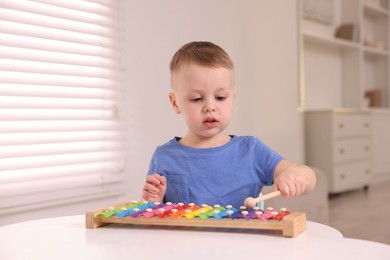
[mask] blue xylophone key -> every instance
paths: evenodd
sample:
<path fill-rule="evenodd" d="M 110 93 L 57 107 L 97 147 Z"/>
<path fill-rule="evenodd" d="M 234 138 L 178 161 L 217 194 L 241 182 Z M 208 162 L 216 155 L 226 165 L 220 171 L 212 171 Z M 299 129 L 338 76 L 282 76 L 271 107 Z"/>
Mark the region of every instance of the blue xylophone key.
<path fill-rule="evenodd" d="M 137 206 L 138 210 L 137 212 L 135 211 L 131 214 L 129 215 L 136 218 L 137 217 L 142 214 L 146 212 L 146 209 L 151 207 L 156 205 L 155 204 L 154 202 L 150 202 L 148 203 L 147 203 L 138 207 Z"/>
<path fill-rule="evenodd" d="M 221 218 L 230 217 L 229 213 L 233 213 L 237 211 L 237 209 L 232 207 L 228 208 L 227 208 L 220 212 L 220 214 Z"/>
<path fill-rule="evenodd" d="M 209 217 L 213 218 L 218 219 L 218 220 L 222 218 L 223 216 L 221 215 L 221 211 L 222 213 L 225 209 L 224 207 L 220 207 L 219 204 L 216 208 L 214 205 L 213 213 L 214 214 Z"/>
<path fill-rule="evenodd" d="M 146 209 L 145 210 L 143 214 L 141 216 L 145 217 L 150 218 L 159 214 L 161 212 L 158 210 L 166 205 L 163 203 L 154 203 L 154 206 L 151 207 Z"/>
<path fill-rule="evenodd" d="M 243 218 L 242 217 L 241 211 L 238 210 L 234 212 L 230 217 L 230 218 L 234 220 L 235 219 Z"/>
<path fill-rule="evenodd" d="M 120 217 L 124 217 L 129 214 L 130 214 L 130 211 L 131 213 L 133 209 L 128 209 L 124 211 L 122 211 L 117 213 L 116 215 Z"/>

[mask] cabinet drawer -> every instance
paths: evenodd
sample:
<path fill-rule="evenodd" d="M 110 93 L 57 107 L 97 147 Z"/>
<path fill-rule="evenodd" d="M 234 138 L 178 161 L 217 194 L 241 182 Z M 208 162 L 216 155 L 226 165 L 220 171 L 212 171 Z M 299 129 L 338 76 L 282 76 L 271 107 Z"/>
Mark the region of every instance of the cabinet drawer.
<path fill-rule="evenodd" d="M 344 139 L 334 140 L 333 153 L 333 159 L 334 163 L 346 162 L 349 161 L 359 159 L 370 158 L 372 153 L 371 144 L 371 138 L 352 138 L 350 139 Z"/>
<path fill-rule="evenodd" d="M 358 136 L 371 135 L 371 121 L 369 115 L 361 114 L 344 114 L 346 115 L 339 114 L 334 115 L 332 124 L 333 130 L 333 137 L 345 137 Z"/>
<path fill-rule="evenodd" d="M 344 190 L 350 188 L 355 188 L 361 186 L 368 185 L 372 176 L 371 165 L 370 161 L 360 161 L 358 162 L 348 163 L 336 166 L 334 169 L 333 179 L 331 185 L 331 191 L 336 192 Z"/>

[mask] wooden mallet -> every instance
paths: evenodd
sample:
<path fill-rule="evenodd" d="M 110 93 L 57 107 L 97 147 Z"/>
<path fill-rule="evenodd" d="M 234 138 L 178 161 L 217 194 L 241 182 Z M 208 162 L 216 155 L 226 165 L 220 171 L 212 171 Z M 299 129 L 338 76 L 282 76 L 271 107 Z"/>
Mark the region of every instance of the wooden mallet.
<path fill-rule="evenodd" d="M 279 190 L 266 194 L 266 195 L 255 198 L 251 197 L 246 198 L 244 202 L 244 205 L 249 208 L 254 208 L 258 202 L 264 201 L 271 198 L 281 195 L 281 193 Z"/>

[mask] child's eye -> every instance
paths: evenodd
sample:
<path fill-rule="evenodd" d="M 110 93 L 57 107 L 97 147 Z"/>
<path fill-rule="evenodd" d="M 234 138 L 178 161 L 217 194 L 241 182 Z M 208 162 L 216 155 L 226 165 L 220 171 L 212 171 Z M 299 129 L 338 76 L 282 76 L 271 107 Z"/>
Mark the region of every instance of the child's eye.
<path fill-rule="evenodd" d="M 194 98 L 190 99 L 190 101 L 195 102 L 199 102 L 203 99 L 200 97 L 196 97 L 198 98 Z"/>
<path fill-rule="evenodd" d="M 216 96 L 216 98 L 215 96 L 216 100 L 221 101 L 223 101 L 227 98 L 224 96 Z"/>

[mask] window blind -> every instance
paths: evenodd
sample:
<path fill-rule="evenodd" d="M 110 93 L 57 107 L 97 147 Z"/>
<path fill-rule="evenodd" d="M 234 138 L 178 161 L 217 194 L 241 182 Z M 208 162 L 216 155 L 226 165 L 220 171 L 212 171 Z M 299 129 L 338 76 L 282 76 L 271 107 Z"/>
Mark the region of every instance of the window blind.
<path fill-rule="evenodd" d="M 124 164 L 121 130 L 117 109 L 118 105 L 117 48 L 118 37 L 117 32 L 115 1 L 53 0 L 0 0 L 0 214 L 4 214 L 39 207 L 114 195 L 123 192 L 123 171 Z"/>

